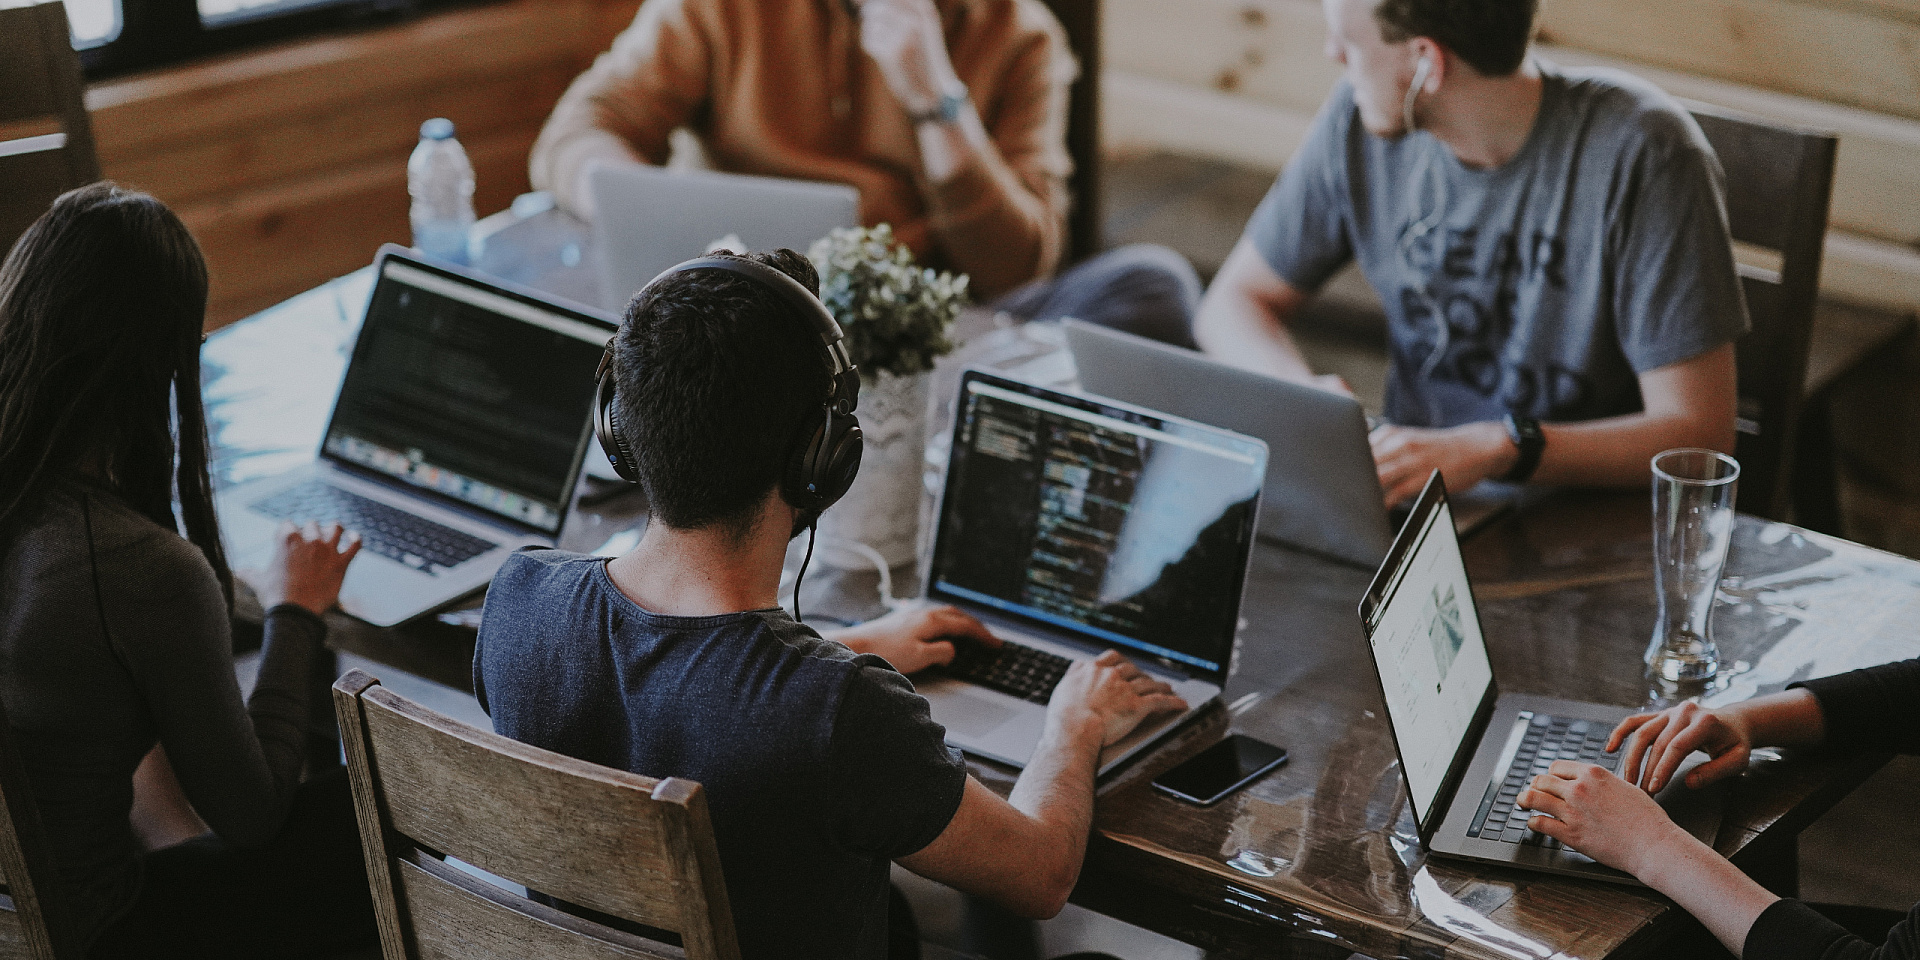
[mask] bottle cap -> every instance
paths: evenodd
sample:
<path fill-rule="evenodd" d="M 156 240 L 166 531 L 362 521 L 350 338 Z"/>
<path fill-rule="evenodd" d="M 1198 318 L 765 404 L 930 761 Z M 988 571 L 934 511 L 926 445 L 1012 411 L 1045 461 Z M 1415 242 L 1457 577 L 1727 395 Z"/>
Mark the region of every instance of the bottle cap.
<path fill-rule="evenodd" d="M 421 138 L 427 140 L 445 140 L 454 138 L 454 125 L 448 118 L 433 118 L 424 122 L 419 130 Z"/>

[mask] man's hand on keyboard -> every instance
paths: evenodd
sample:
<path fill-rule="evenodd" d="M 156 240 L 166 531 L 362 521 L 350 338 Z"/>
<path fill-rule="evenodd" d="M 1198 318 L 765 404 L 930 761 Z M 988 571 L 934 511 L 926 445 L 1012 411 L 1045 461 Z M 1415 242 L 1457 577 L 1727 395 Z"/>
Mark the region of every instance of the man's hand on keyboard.
<path fill-rule="evenodd" d="M 963 638 L 961 642 L 975 642 L 990 648 L 998 648 L 1000 643 L 979 620 L 951 606 L 915 602 L 905 604 L 883 616 L 852 627 L 823 632 L 824 637 L 841 643 L 858 653 L 868 653 L 880 656 L 902 674 L 913 674 L 930 667 L 948 664 L 954 659 L 956 652 L 953 638 Z"/>
<path fill-rule="evenodd" d="M 1620 723 L 1609 740 L 1609 750 L 1625 745 L 1621 776 L 1629 782 L 1638 784 L 1650 794 L 1658 792 L 1670 782 L 1682 763 L 1697 749 L 1713 758 L 1688 774 L 1685 785 L 1694 789 L 1746 771 L 1753 742 L 1750 730 L 1735 711 L 1711 710 L 1690 701 L 1657 713 L 1633 715 Z"/>
<path fill-rule="evenodd" d="M 335 523 L 320 525 L 309 522 L 303 528 L 284 522 L 280 529 L 273 557 L 259 592 L 261 602 L 267 610 L 284 603 L 294 603 L 320 616 L 336 604 L 346 570 L 361 546 L 361 538 Z"/>
<path fill-rule="evenodd" d="M 1070 667 L 1053 692 L 1048 708 L 1048 725 L 1063 725 L 1069 733 L 1078 736 L 1098 735 L 1100 748 L 1113 744 L 1130 732 L 1147 716 L 1163 711 L 1186 710 L 1186 701 L 1174 694 L 1170 685 L 1151 677 L 1116 651 L 1109 650 L 1093 660 L 1077 661 Z"/>

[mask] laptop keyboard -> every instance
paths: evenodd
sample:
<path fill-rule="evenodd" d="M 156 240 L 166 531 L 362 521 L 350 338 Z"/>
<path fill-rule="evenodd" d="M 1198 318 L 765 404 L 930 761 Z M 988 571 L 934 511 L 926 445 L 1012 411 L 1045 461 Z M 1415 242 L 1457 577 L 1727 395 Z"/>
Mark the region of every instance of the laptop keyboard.
<path fill-rule="evenodd" d="M 1554 760 L 1565 759 L 1593 763 L 1617 773 L 1621 754 L 1603 752 L 1612 728 L 1606 724 L 1521 711 L 1510 736 L 1509 747 L 1519 744 L 1504 776 L 1491 781 L 1466 836 L 1492 841 L 1560 847 L 1559 842 L 1527 828 L 1526 822 L 1534 813 L 1515 807 L 1516 798 L 1536 776 L 1546 772 Z"/>
<path fill-rule="evenodd" d="M 952 638 L 956 651 L 955 659 L 943 669 L 952 676 L 1029 701 L 1043 705 L 1048 702 L 1055 687 L 1073 662 L 1069 659 L 1010 641 L 1003 641 L 999 649 L 995 650 L 969 638 Z"/>
<path fill-rule="evenodd" d="M 272 517 L 297 522 L 336 522 L 348 530 L 360 535 L 364 548 L 418 570 L 433 575 L 494 549 L 495 543 L 416 516 L 405 511 L 316 480 L 304 483 L 251 504 L 252 508 Z"/>

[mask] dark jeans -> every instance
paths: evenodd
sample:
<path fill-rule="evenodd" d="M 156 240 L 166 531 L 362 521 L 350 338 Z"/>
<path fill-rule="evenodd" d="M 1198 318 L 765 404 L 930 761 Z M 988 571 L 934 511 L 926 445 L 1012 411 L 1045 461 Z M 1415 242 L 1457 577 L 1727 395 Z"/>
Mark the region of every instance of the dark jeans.
<path fill-rule="evenodd" d="M 336 768 L 300 786 L 281 834 L 257 848 L 239 849 L 209 835 L 148 855 L 140 897 L 125 915 L 101 934 L 88 955 L 93 958 L 288 958 L 325 956 L 375 944 L 377 931 L 349 784 L 344 768 Z"/>
<path fill-rule="evenodd" d="M 1065 270 L 1054 277 L 1030 283 L 1002 297 L 993 307 L 1026 321 L 1071 317 L 1190 349 L 1198 349 L 1191 332 L 1191 321 L 1203 292 L 1199 278 L 1185 258 L 1165 246 L 1138 243 L 1102 253 Z"/>

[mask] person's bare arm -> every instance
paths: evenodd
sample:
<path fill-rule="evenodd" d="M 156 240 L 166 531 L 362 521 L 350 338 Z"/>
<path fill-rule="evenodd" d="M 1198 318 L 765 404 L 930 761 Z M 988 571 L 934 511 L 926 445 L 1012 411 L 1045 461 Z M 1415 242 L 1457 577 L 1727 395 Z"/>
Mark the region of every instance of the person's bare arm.
<path fill-rule="evenodd" d="M 1042 740 L 1009 797 L 1004 800 L 969 776 L 959 808 L 945 830 L 925 848 L 897 861 L 917 874 L 993 901 L 1025 917 L 1044 918 L 1058 914 L 1077 880 L 1091 828 L 1096 770 L 1100 751 L 1132 730 L 1144 717 L 1159 711 L 1184 709 L 1186 705 L 1165 683 L 1153 679 L 1111 650 L 1096 660 L 1076 663 L 1054 691 Z"/>
<path fill-rule="evenodd" d="M 1194 337 L 1206 354 L 1222 363 L 1309 385 L 1327 386 L 1326 378 L 1316 378 L 1287 327 L 1308 297 L 1275 273 L 1248 238 L 1243 236 L 1219 270 L 1198 308 L 1194 322 Z"/>
<path fill-rule="evenodd" d="M 1639 375 L 1643 412 L 1583 422 L 1542 424 L 1547 444 L 1531 481 L 1546 484 L 1625 487 L 1646 484 L 1653 455 L 1677 447 L 1697 447 L 1732 452 L 1737 401 L 1733 345 L 1728 344 L 1684 361 Z M 1518 453 L 1501 422 L 1489 421 L 1439 429 L 1386 426 L 1373 433 L 1373 448 L 1382 487 L 1389 505 L 1417 496 L 1431 471 L 1440 468 L 1451 489 L 1463 490 L 1487 478 L 1501 476 L 1512 468 Z"/>

